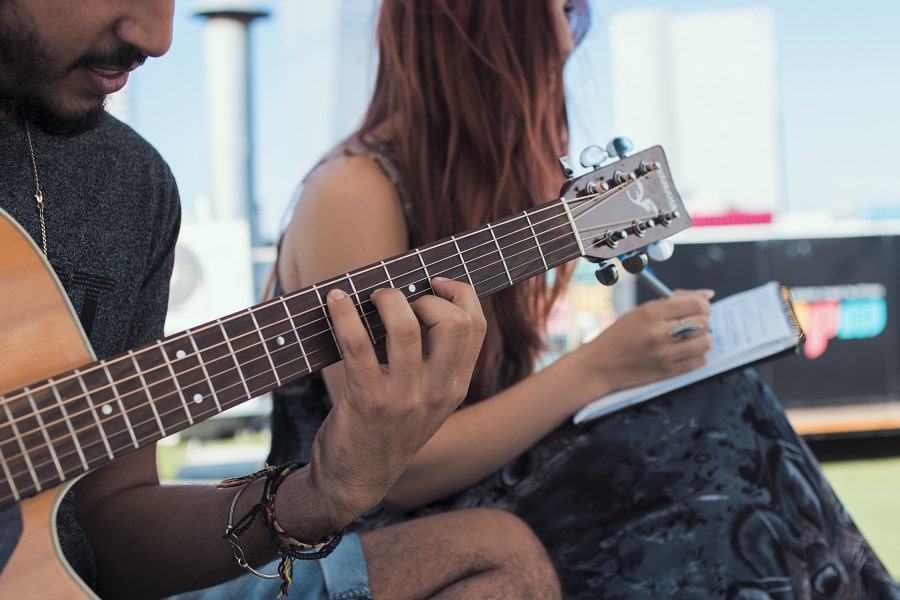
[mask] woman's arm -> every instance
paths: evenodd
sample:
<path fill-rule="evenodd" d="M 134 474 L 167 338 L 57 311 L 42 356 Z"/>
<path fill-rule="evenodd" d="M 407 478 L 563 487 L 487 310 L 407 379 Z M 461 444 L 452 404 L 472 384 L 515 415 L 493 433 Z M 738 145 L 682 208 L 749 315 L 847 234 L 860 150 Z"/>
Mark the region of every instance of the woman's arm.
<path fill-rule="evenodd" d="M 463 489 L 503 466 L 559 426 L 590 401 L 613 390 L 648 382 L 700 366 L 710 343 L 705 331 L 681 342 L 667 336 L 680 318 L 706 325 L 709 309 L 708 292 L 679 292 L 675 298 L 648 302 L 623 316 L 598 337 L 516 385 L 492 397 L 455 412 L 413 460 L 385 499 L 387 506 L 405 511 Z M 373 162 L 363 157 L 352 157 L 326 163 L 313 173 L 303 191 L 283 243 L 279 268 L 284 288 L 295 289 L 408 250 L 405 221 L 396 190 Z M 325 380 L 332 399 L 343 393 L 345 384 L 340 370 L 331 367 L 325 371 Z"/>

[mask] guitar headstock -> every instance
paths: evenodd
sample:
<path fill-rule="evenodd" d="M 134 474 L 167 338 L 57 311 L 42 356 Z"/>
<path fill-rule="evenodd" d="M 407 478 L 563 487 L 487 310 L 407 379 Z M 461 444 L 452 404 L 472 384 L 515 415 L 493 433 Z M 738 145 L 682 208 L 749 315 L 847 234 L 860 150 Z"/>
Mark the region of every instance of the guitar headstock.
<path fill-rule="evenodd" d="M 647 263 L 644 256 L 642 265 L 629 265 L 626 261 L 630 258 L 641 254 L 646 247 L 690 227 L 691 220 L 673 183 L 664 152 L 659 145 L 631 155 L 622 155 L 612 163 L 595 165 L 592 170 L 575 178 L 566 163 L 561 159 L 561 165 L 569 178 L 562 188 L 560 197 L 569 203 L 570 211 L 586 257 L 597 262 L 619 258 L 631 272 L 638 272 Z M 599 151 L 603 159 L 607 156 L 605 152 Z"/>

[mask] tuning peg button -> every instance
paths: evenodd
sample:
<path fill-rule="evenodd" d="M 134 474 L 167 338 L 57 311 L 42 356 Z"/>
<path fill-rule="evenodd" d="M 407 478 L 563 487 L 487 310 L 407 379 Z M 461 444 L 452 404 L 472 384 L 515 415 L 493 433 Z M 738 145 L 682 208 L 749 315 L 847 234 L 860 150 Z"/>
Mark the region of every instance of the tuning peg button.
<path fill-rule="evenodd" d="M 647 247 L 647 253 L 649 258 L 657 262 L 662 262 L 667 260 L 674 254 L 674 243 L 668 239 L 663 239 L 654 243 Z"/>
<path fill-rule="evenodd" d="M 571 179 L 574 174 L 574 170 L 572 167 L 568 157 L 566 156 L 560 156 L 558 159 L 558 163 L 562 172 L 563 176 L 567 179 Z"/>
<path fill-rule="evenodd" d="M 592 145 L 585 148 L 581 153 L 579 158 L 580 162 L 583 167 L 596 169 L 610 158 L 608 152 L 601 147 L 596 145 Z"/>
<path fill-rule="evenodd" d="M 604 263 L 595 271 L 595 276 L 600 283 L 607 286 L 611 286 L 617 282 L 619 277 L 618 271 L 614 264 L 608 263 Z"/>
<path fill-rule="evenodd" d="M 633 143 L 629 138 L 623 137 L 613 137 L 608 143 L 606 149 L 606 153 L 611 157 L 623 158 L 627 156 L 629 152 L 633 149 Z"/>
<path fill-rule="evenodd" d="M 621 262 L 626 271 L 632 274 L 637 274 L 644 270 L 648 264 L 648 258 L 646 254 L 642 252 L 640 252 L 621 259 Z"/>

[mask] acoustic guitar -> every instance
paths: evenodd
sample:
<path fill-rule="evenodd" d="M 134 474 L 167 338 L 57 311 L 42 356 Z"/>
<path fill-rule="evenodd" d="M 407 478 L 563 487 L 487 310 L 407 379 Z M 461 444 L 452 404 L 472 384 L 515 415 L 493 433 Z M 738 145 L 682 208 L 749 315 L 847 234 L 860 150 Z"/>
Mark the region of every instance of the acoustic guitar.
<path fill-rule="evenodd" d="M 384 339 L 385 329 L 368 297 L 373 289 L 390 286 L 402 290 L 410 300 L 431 292 L 429 281 L 437 275 L 470 283 L 481 298 L 582 256 L 598 262 L 606 284 L 615 281 L 616 259 L 632 271 L 646 246 L 691 226 L 690 220 L 673 183 L 662 148 L 656 146 L 574 177 L 571 171 L 558 199 L 517 214 L 356 270 L 167 337 L 112 358 L 97 361 L 60 284 L 31 238 L 0 209 L 0 452 L 0 509 L 12 517 L 1 524 L 0 565 L 0 597 L 14 597 L 28 589 L 32 597 L 96 597 L 63 560 L 57 539 L 55 517 L 60 500 L 75 478 L 292 380 L 314 372 L 341 359 L 324 301 L 328 289 L 339 287 L 353 297 L 374 344 Z M 34 582 L 48 585 L 42 594 Z"/>

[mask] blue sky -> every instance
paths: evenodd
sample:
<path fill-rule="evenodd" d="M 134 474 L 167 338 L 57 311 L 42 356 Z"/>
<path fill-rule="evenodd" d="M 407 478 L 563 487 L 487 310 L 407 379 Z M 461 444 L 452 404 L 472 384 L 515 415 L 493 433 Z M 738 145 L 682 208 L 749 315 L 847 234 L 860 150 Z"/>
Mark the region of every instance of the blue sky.
<path fill-rule="evenodd" d="M 650 6 L 676 11 L 749 6 L 771 6 L 775 12 L 783 116 L 784 154 L 789 205 L 802 210 L 818 206 L 835 209 L 861 193 L 868 204 L 900 203 L 900 169 L 896 165 L 900 123 L 900 4 L 897 0 L 858 0 L 851 2 L 832 0 L 775 0 L 752 2 L 727 0 L 594 0 L 594 27 L 580 54 L 596 72 L 597 96 L 588 132 L 602 143 L 611 135 L 610 125 L 606 53 L 605 17 L 619 10 Z M 186 205 L 209 191 L 206 169 L 206 124 L 204 112 L 202 21 L 190 15 L 191 1 L 176 2 L 175 42 L 168 55 L 152 60 L 133 76 L 131 87 L 135 128 L 157 147 L 173 168 Z M 285 41 L 279 14 L 273 11 L 272 17 L 253 25 L 256 197 L 264 199 L 264 227 L 273 231 L 300 177 L 310 165 L 292 161 L 282 125 L 297 105 L 283 95 L 266 92 L 280 88 L 285 69 L 292 67 L 282 60 Z M 278 2 L 258 2 L 262 7 L 275 8 Z"/>

